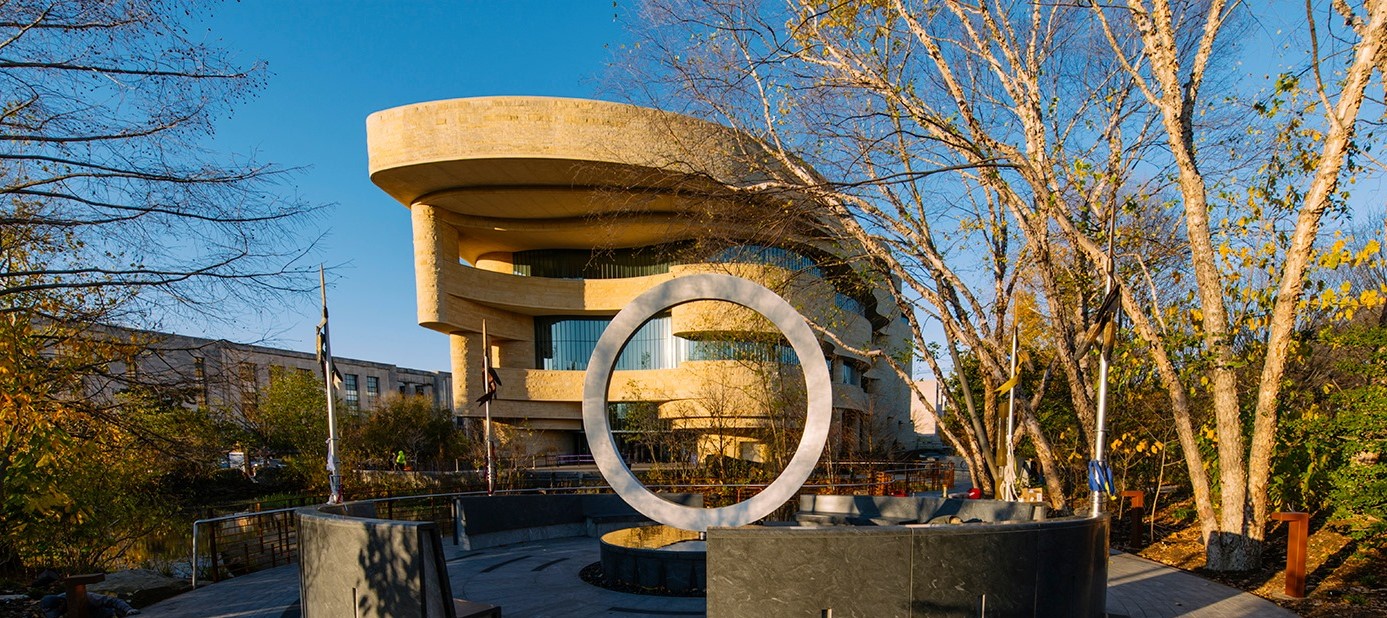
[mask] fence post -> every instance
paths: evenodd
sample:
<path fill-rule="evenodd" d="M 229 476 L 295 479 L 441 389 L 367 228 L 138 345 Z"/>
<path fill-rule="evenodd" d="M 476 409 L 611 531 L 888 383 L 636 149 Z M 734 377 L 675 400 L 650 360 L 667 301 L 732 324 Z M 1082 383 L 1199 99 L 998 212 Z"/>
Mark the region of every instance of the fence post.
<path fill-rule="evenodd" d="M 191 584 L 193 590 L 197 589 L 198 569 L 198 522 L 195 521 L 192 526 L 191 557 L 190 556 Z"/>
<path fill-rule="evenodd" d="M 288 529 L 293 519 L 295 511 L 288 511 L 285 519 L 277 526 L 280 538 L 280 547 L 286 559 L 286 564 L 293 561 L 289 547 L 288 536 Z"/>
<path fill-rule="evenodd" d="M 210 545 L 211 571 L 212 582 L 216 582 L 220 581 L 218 564 L 219 554 L 217 544 L 217 526 L 216 522 L 210 522 L 210 537 L 209 541 Z"/>

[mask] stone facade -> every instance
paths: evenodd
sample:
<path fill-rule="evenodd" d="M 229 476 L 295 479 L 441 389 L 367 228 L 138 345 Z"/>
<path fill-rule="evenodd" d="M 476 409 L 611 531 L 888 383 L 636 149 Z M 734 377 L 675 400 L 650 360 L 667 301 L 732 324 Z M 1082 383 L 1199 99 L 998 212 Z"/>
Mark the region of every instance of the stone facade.
<path fill-rule="evenodd" d="M 282 372 L 305 372 L 321 378 L 322 372 L 314 353 L 164 333 L 110 329 L 108 336 L 117 335 L 145 343 L 148 347 L 133 364 L 112 366 L 112 374 L 138 373 L 140 383 L 161 384 L 188 390 L 189 403 L 214 409 L 234 411 L 255 405 L 261 391 Z M 422 395 L 431 398 L 437 407 L 452 409 L 452 381 L 450 373 L 404 368 L 389 364 L 334 356 L 334 364 L 345 380 L 337 395 L 350 406 L 362 411 L 374 410 L 387 394 Z M 106 385 L 98 390 L 109 391 L 118 389 L 118 385 Z"/>
<path fill-rule="evenodd" d="M 722 272 L 757 280 L 785 296 L 808 320 L 834 334 L 822 339 L 826 357 L 795 362 L 827 362 L 832 371 L 835 429 L 832 448 L 847 452 L 875 445 L 876 426 L 910 418 L 908 388 L 882 361 L 852 350 L 898 354 L 909 338 L 885 293 L 842 290 L 820 271 L 816 259 L 826 251 L 812 239 L 781 243 L 758 230 L 738 230 L 708 213 L 768 207 L 730 197 L 729 186 L 754 183 L 759 176 L 741 169 L 750 141 L 727 128 L 679 115 L 615 103 L 536 97 L 491 97 L 422 103 L 378 112 L 367 119 L 371 180 L 407 208 L 412 216 L 419 323 L 450 336 L 457 415 L 475 420 L 484 413 L 473 402 L 483 394 L 483 357 L 488 356 L 503 385 L 490 411 L 500 434 L 520 454 L 585 453 L 581 407 L 585 355 L 602 325 L 639 294 L 664 281 L 691 273 Z M 697 433 L 698 454 L 759 459 L 766 449 L 752 434 L 769 423 L 766 405 L 756 406 L 748 384 L 793 384 L 799 371 L 764 370 L 773 362 L 747 363 L 747 355 L 779 355 L 778 334 L 763 318 L 726 304 L 700 302 L 674 307 L 639 344 L 633 339 L 613 376 L 610 401 L 652 406 L 665 427 Z M 714 407 L 710 384 L 731 395 Z"/>

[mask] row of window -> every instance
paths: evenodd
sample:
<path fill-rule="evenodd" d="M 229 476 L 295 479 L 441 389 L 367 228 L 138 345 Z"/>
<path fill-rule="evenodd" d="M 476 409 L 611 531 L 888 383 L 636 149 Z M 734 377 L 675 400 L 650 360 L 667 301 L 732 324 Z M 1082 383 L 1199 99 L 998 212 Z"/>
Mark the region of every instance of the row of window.
<path fill-rule="evenodd" d="M 253 407 L 258 403 L 259 394 L 258 369 L 255 363 L 243 362 L 238 364 L 238 376 L 243 404 Z M 344 402 L 351 406 L 359 406 L 361 401 L 361 381 L 359 375 L 347 373 L 342 376 L 343 380 Z M 365 379 L 365 393 L 369 402 L 375 402 L 381 394 L 380 377 L 367 375 Z M 205 369 L 203 359 L 197 358 L 194 365 L 196 377 L 203 386 L 198 398 L 200 404 L 206 404 Z M 411 385 L 403 383 L 399 385 L 399 394 L 429 394 L 427 385 Z M 275 365 L 269 365 L 269 376 L 272 384 L 288 371 L 290 367 Z M 294 368 L 300 374 L 311 374 L 312 370 L 304 368 Z"/>
<path fill-rule="evenodd" d="M 696 341 L 673 336 L 670 316 L 666 314 L 651 319 L 635 332 L 622 350 L 615 365 L 616 370 L 672 369 L 685 361 L 736 360 L 776 362 L 793 365 L 798 362 L 792 348 L 782 342 L 774 344 L 742 341 Z M 548 370 L 585 370 L 598 340 L 610 322 L 610 317 L 540 317 L 535 319 L 537 368 Z"/>
<path fill-rule="evenodd" d="M 687 361 L 727 361 L 773 362 L 785 365 L 797 365 L 799 360 L 793 348 L 783 341 L 776 342 L 708 340 L 691 340 L 673 335 L 670 315 L 662 314 L 649 320 L 636 331 L 621 352 L 614 367 L 618 370 L 641 370 L 672 369 Z M 535 317 L 537 368 L 545 370 L 585 370 L 598 341 L 611 319 L 604 317 L 551 317 Z M 863 369 L 851 362 L 842 361 L 835 381 L 862 387 L 864 383 Z"/>
<path fill-rule="evenodd" d="M 514 275 L 568 279 L 611 279 L 637 277 L 668 273 L 671 266 L 693 263 L 741 263 L 777 266 L 786 270 L 822 278 L 823 272 L 809 257 L 790 249 L 760 245 L 734 245 L 707 255 L 697 255 L 693 243 L 669 243 L 644 247 L 602 250 L 570 249 L 548 249 L 515 252 L 512 256 Z M 840 292 L 835 294 L 835 305 L 848 312 L 865 316 L 866 306 L 859 300 Z"/>

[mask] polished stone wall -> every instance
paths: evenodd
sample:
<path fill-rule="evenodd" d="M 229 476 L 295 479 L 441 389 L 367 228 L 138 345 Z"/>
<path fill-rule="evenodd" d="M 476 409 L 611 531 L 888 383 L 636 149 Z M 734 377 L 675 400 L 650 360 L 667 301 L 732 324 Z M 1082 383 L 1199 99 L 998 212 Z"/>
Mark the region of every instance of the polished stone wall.
<path fill-rule="evenodd" d="M 299 510 L 300 580 L 303 617 L 307 618 L 366 617 L 445 617 L 452 603 L 452 594 L 444 566 L 438 532 L 433 523 L 369 519 L 369 509 L 344 509 L 356 516 L 320 512 L 316 507 Z"/>
<path fill-rule="evenodd" d="M 1046 519 L 1047 507 L 1042 503 L 1017 502 L 996 500 L 972 500 L 923 496 L 911 497 L 832 495 L 818 495 L 806 494 L 800 496 L 799 509 L 794 517 L 800 525 L 882 525 L 944 523 L 992 523 L 1036 521 Z"/>
<path fill-rule="evenodd" d="M 895 616 L 1033 616 L 1072 618 L 1103 616 L 1106 591 L 1109 520 L 1105 518 L 1068 518 L 1026 523 L 800 527 L 763 527 L 715 528 L 708 530 L 708 615 L 716 618 L 782 616 L 838 616 L 890 617 Z"/>
<path fill-rule="evenodd" d="M 662 525 L 615 530 L 602 536 L 600 553 L 603 575 L 606 580 L 653 591 L 657 594 L 679 594 L 700 593 L 706 588 L 706 554 L 700 533 Z"/>
<path fill-rule="evenodd" d="M 482 496 L 462 498 L 463 537 L 459 540 L 464 548 L 471 550 L 512 543 L 584 535 L 596 537 L 612 529 L 650 523 L 650 520 L 625 503 L 620 496 L 613 494 L 558 494 L 560 495 Z M 659 494 L 665 499 L 681 505 L 698 507 L 702 505 L 702 494 Z"/>

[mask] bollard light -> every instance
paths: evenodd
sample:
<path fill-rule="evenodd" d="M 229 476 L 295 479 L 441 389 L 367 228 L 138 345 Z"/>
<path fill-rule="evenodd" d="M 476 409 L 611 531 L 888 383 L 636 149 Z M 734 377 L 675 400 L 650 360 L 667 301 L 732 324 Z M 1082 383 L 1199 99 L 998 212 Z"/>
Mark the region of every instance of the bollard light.
<path fill-rule="evenodd" d="M 1304 598 L 1306 585 L 1306 562 L 1309 514 L 1304 512 L 1276 512 L 1271 515 L 1271 519 L 1288 522 L 1289 530 L 1284 594 L 1294 598 Z"/>

